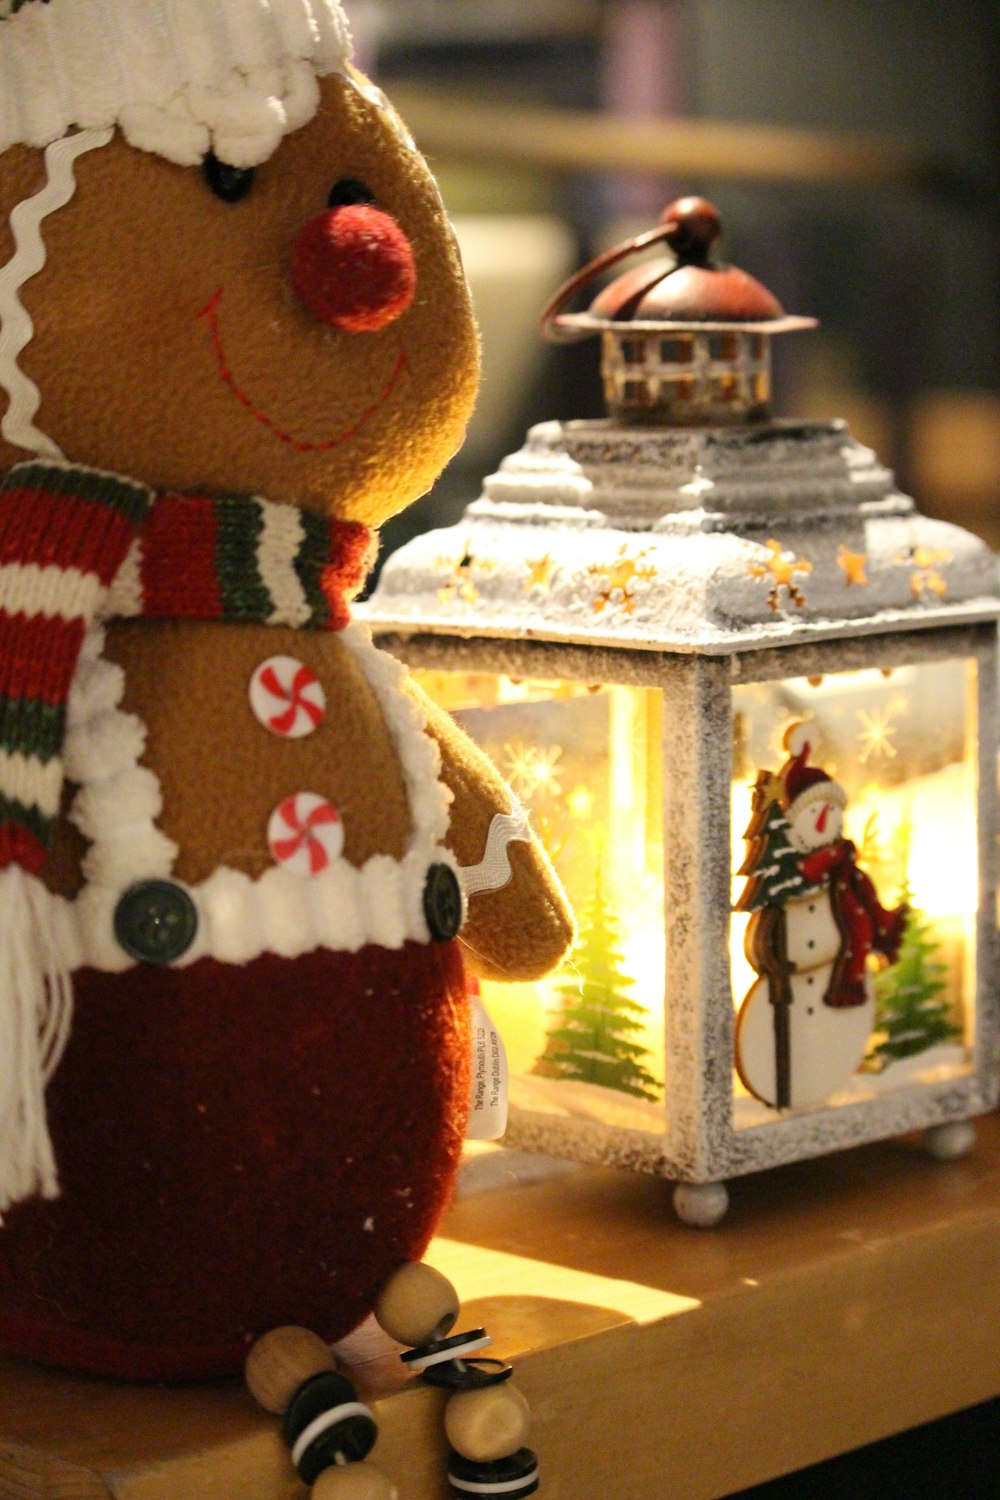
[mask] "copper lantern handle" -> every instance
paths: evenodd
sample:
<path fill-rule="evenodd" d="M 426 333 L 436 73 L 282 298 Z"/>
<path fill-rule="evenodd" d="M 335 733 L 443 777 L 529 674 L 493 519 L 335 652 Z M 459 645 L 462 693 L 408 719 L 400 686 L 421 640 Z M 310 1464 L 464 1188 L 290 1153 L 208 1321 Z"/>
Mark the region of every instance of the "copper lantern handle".
<path fill-rule="evenodd" d="M 564 282 L 541 312 L 539 326 L 543 337 L 553 343 L 571 343 L 592 336 L 593 330 L 565 324 L 559 316 L 573 296 L 606 270 L 628 257 L 668 238 L 669 227 L 662 224 L 655 229 L 645 232 L 598 255 Z"/>
<path fill-rule="evenodd" d="M 666 208 L 657 227 L 631 238 L 597 256 L 562 284 L 545 307 L 540 317 L 540 331 L 547 340 L 558 343 L 579 341 L 592 335 L 593 329 L 565 323 L 560 316 L 567 303 L 596 277 L 629 256 L 665 240 L 674 251 L 679 264 L 692 263 L 707 265 L 712 246 L 720 234 L 720 221 L 717 209 L 705 199 L 689 196 L 672 201 Z"/>

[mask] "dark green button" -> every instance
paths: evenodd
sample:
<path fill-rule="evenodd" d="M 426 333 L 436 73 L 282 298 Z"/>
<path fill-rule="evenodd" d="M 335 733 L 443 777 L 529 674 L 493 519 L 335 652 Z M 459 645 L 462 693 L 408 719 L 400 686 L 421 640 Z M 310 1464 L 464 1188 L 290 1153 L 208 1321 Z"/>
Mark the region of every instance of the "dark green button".
<path fill-rule="evenodd" d="M 156 964 L 167 964 L 178 958 L 191 946 L 197 931 L 198 919 L 195 905 L 187 891 L 172 881 L 153 879 L 135 883 L 120 898 L 115 909 L 114 928 L 117 941 L 129 955 L 141 961 Z"/>
<path fill-rule="evenodd" d="M 423 894 L 423 907 L 426 922 L 432 938 L 436 941 L 449 941 L 457 935 L 462 925 L 462 895 L 457 877 L 450 866 L 443 864 L 434 864 L 428 871 Z"/>

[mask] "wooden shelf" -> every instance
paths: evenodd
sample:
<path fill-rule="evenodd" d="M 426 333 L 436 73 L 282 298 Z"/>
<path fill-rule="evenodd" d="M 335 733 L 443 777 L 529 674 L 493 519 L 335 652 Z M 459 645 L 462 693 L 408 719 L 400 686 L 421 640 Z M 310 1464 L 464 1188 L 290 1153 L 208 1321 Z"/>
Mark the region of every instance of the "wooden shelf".
<path fill-rule="evenodd" d="M 729 1218 L 713 1232 L 694 1232 L 673 1219 L 665 1183 L 608 1171 L 574 1170 L 544 1181 L 470 1196 L 453 1206 L 429 1258 L 454 1279 L 464 1298 L 464 1325 L 486 1324 L 532 1404 L 545 1500 L 710 1500 L 1000 1394 L 1000 1118 L 981 1120 L 979 1143 L 970 1158 L 947 1166 L 930 1162 L 914 1139 L 887 1143 L 737 1181 Z M 258 1413 L 237 1383 L 197 1387 L 135 1387 L 67 1377 L 8 1359 L 0 1363 L 0 1500 L 77 1500 L 109 1494 L 122 1500 L 288 1500 L 299 1494 L 273 1421 Z M 394 1358 L 384 1353 L 358 1368 L 358 1384 L 376 1406 L 381 1433 L 374 1457 L 393 1475 L 407 1500 L 441 1500 L 446 1493 L 439 1392 L 404 1383 Z"/>

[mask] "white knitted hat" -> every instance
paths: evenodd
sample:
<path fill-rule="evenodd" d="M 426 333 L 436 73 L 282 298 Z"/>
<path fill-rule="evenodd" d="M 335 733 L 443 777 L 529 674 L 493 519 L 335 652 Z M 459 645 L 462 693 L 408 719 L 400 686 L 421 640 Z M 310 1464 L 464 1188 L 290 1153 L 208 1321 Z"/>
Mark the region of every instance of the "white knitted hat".
<path fill-rule="evenodd" d="M 310 120 L 318 104 L 317 76 L 343 70 L 352 52 L 347 22 L 339 0 L 0 0 L 0 154 L 15 143 L 43 148 L 75 127 L 99 131 L 117 125 L 131 144 L 183 165 L 197 164 L 209 150 L 233 167 L 248 168 L 267 160 L 284 135 Z"/>

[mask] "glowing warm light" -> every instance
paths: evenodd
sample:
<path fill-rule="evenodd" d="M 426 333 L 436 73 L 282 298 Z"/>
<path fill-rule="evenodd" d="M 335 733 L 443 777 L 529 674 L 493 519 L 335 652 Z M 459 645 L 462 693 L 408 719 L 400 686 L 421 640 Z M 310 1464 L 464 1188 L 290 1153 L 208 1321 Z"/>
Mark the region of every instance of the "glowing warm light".
<path fill-rule="evenodd" d="M 567 796 L 567 806 L 572 817 L 582 822 L 589 822 L 593 814 L 595 802 L 594 793 L 585 784 L 577 784 Z"/>

